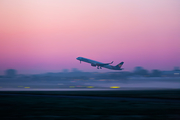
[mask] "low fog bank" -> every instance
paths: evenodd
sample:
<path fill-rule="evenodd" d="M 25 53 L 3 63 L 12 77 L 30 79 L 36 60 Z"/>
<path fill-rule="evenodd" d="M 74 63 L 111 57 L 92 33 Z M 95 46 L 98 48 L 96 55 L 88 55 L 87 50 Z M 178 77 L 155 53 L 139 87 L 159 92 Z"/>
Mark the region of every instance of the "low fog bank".
<path fill-rule="evenodd" d="M 127 72 L 98 73 L 74 72 L 68 73 L 52 73 L 33 75 L 19 75 L 15 77 L 1 77 L 0 80 L 0 90 L 7 89 L 5 90 L 12 89 L 20 89 L 24 90 L 33 89 L 82 89 L 129 89 L 137 88 L 142 89 L 140 88 L 147 89 L 176 89 L 180 89 L 180 77 L 149 77 L 129 75 L 130 74 Z"/>
<path fill-rule="evenodd" d="M 20 89 L 24 90 L 35 89 L 68 89 L 135 89 L 133 88 L 139 89 L 143 88 L 144 89 L 180 89 L 180 72 L 179 67 L 175 67 L 174 70 L 168 71 L 153 70 L 150 72 L 141 67 L 135 67 L 134 71 L 132 72 L 127 71 L 107 72 L 99 73 L 101 72 L 85 72 L 81 71 L 74 67 L 70 73 L 68 69 L 64 69 L 62 72 L 56 73 L 51 73 L 51 72 L 43 74 L 26 75 L 17 73 L 17 70 L 11 69 L 6 70 L 4 76 L 0 76 L 0 90 L 7 89 Z"/>

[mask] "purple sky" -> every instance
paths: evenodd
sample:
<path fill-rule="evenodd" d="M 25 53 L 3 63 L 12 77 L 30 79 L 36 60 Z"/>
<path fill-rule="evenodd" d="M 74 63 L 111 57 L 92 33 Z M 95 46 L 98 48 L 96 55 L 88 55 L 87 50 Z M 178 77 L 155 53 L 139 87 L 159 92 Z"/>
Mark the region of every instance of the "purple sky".
<path fill-rule="evenodd" d="M 98 70 L 86 63 L 80 64 L 75 58 L 80 56 L 107 63 L 108 62 L 114 61 L 113 66 L 123 61 L 125 62 L 123 66 L 126 70 L 133 70 L 134 67 L 138 66 L 142 66 L 146 69 L 172 70 L 176 66 L 180 66 L 180 1 L 178 0 L 15 0 L 0 0 L 0 64 L 0 73 L 2 74 L 4 70 L 11 68 L 16 69 L 21 73 L 32 73 L 55 72 L 59 72 L 63 69 L 77 68 L 84 71 L 112 71 L 110 70 Z"/>

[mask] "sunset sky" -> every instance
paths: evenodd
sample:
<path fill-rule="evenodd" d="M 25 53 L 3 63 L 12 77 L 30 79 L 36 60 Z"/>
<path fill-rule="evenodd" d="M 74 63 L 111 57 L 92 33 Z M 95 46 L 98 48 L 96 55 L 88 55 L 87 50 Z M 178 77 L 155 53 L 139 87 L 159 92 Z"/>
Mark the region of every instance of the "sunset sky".
<path fill-rule="evenodd" d="M 146 69 L 150 70 L 154 69 L 167 70 L 172 70 L 176 66 L 180 66 L 180 0 L 0 0 L 0 74 L 2 74 L 4 70 L 12 68 L 17 70 L 21 73 L 32 74 L 32 73 L 55 72 L 60 72 L 64 69 L 78 68 L 79 70 L 88 71 L 113 71 L 111 70 L 98 70 L 86 63 L 81 64 L 75 59 L 80 56 L 107 63 L 108 62 L 114 61 L 113 66 L 123 61 L 125 62 L 123 66 L 127 71 L 131 71 L 137 66 L 142 66 Z"/>

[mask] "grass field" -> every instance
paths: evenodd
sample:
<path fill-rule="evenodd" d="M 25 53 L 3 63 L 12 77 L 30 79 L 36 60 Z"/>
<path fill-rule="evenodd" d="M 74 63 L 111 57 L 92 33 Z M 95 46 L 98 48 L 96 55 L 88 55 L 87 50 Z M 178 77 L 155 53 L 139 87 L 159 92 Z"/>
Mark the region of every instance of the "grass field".
<path fill-rule="evenodd" d="M 114 100 L 85 99 L 61 98 L 48 97 L 26 96 L 16 96 L 0 95 L 0 119 L 24 119 L 28 120 L 31 119 L 35 120 L 44 119 L 67 119 L 65 120 L 72 119 L 93 119 L 97 120 L 102 119 L 109 120 L 113 119 L 130 120 L 145 120 L 143 119 L 150 120 L 180 120 L 180 102 L 154 102 L 144 101 L 146 102 L 138 101 Z M 9 94 L 7 93 L 26 94 L 37 94 L 42 95 L 40 94 L 67 95 L 80 95 L 93 96 L 126 97 L 142 97 L 157 98 L 166 99 L 164 98 L 173 99 L 180 99 L 179 95 L 180 91 L 178 90 L 162 90 L 158 91 L 152 90 L 154 91 L 65 91 L 67 92 L 59 91 L 37 91 L 39 92 L 33 91 L 18 91 L 0 92 L 0 94 L 4 93 Z"/>

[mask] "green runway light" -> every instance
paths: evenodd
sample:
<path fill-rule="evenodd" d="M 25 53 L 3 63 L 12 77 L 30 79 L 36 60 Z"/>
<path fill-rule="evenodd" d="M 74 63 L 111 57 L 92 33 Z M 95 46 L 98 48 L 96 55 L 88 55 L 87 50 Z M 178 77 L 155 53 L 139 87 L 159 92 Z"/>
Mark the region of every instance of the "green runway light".
<path fill-rule="evenodd" d="M 76 86 L 69 86 L 70 88 L 74 88 Z"/>

